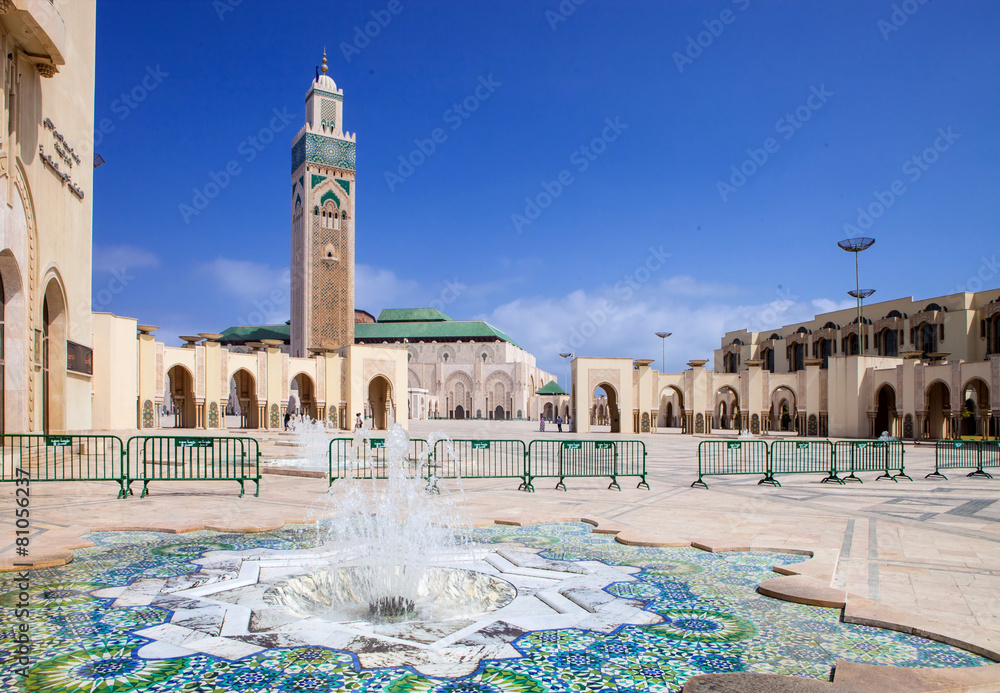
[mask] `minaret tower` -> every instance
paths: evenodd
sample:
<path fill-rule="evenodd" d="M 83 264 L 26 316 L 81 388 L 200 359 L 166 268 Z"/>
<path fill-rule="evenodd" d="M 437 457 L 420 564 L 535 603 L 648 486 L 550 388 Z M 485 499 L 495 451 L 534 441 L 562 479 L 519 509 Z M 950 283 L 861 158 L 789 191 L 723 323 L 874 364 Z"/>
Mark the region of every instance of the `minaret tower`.
<path fill-rule="evenodd" d="M 306 124 L 294 138 L 292 150 L 291 232 L 292 236 L 291 293 L 291 355 L 307 357 L 309 348 L 349 346 L 354 343 L 354 311 L 355 135 L 343 131 L 343 94 L 329 75 L 325 51 L 322 66 L 305 98 Z"/>

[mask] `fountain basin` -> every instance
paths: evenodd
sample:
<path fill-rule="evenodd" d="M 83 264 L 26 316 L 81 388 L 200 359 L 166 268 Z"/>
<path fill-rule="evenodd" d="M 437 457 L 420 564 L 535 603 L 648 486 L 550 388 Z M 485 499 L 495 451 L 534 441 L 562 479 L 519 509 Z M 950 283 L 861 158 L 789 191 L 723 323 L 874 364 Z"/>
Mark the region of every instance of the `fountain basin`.
<path fill-rule="evenodd" d="M 474 618 L 506 606 L 516 597 L 516 590 L 511 584 L 497 577 L 476 571 L 453 568 L 431 568 L 426 571 L 413 600 L 389 593 L 373 604 L 363 597 L 363 586 L 368 578 L 365 566 L 356 566 L 340 569 L 311 572 L 284 580 L 264 594 L 264 601 L 300 618 L 316 618 L 336 622 L 364 620 L 378 622 L 444 621 L 459 618 Z"/>

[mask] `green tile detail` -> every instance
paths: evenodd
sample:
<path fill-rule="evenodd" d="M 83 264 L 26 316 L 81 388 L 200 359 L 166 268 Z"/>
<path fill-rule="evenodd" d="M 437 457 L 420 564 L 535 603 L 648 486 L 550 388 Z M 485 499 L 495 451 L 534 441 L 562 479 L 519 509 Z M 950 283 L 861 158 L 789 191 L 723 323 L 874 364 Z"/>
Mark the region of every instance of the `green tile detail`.
<path fill-rule="evenodd" d="M 326 177 L 324 176 L 313 174 L 311 177 L 311 188 L 313 189 L 326 180 Z"/>
<path fill-rule="evenodd" d="M 348 195 L 350 195 L 350 181 L 339 179 L 335 179 L 338 184 L 343 188 Z"/>
<path fill-rule="evenodd" d="M 337 205 L 338 209 L 340 208 L 340 200 L 333 191 L 329 191 L 323 195 L 320 201 L 320 206 L 324 206 L 327 201 L 332 199 Z"/>

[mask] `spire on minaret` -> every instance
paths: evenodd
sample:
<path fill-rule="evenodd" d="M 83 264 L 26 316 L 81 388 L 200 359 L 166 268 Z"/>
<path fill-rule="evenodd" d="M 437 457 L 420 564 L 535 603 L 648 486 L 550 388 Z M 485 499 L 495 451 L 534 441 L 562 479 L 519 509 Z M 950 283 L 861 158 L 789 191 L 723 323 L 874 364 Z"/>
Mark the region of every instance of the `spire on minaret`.
<path fill-rule="evenodd" d="M 327 56 L 325 46 L 324 50 L 321 70 L 324 75 L 328 73 Z"/>

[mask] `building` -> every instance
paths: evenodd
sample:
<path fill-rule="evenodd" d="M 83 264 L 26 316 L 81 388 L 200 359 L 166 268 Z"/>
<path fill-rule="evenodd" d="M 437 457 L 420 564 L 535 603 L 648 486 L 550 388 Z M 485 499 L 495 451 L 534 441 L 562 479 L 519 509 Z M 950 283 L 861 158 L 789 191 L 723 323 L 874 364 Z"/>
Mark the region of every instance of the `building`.
<path fill-rule="evenodd" d="M 95 354 L 91 327 L 91 266 L 96 9 L 96 0 L 1 0 L 0 5 L 0 40 L 2 44 L 4 93 L 0 139 L 0 215 L 0 377 L 3 389 L 0 404 L 0 432 L 41 432 L 90 429 L 93 424 L 93 410 L 104 405 L 100 397 L 92 408 L 92 394 L 103 394 L 94 377 L 109 364 L 106 354 Z"/>
<path fill-rule="evenodd" d="M 715 355 L 715 371 L 706 369 L 707 360 L 690 360 L 688 370 L 679 374 L 658 374 L 647 360 L 581 358 L 573 359 L 573 413 L 591 411 L 590 417 L 573 415 L 580 432 L 588 432 L 602 419 L 595 407 L 607 407 L 609 431 L 639 433 L 673 427 L 689 434 L 734 434 L 741 429 L 756 434 L 772 432 L 805 436 L 869 438 L 885 434 L 904 439 L 936 439 L 969 436 L 997 438 L 1000 413 L 1000 289 L 970 293 L 962 293 L 923 300 L 899 299 L 866 306 L 860 324 L 856 308 L 818 315 L 814 319 L 759 333 L 743 330 L 727 333 Z M 596 390 L 606 393 L 605 400 L 594 400 Z"/>
<path fill-rule="evenodd" d="M 355 188 L 356 136 L 343 131 L 343 93 L 329 75 L 325 53 L 321 70 L 306 96 L 306 124 L 296 136 L 292 149 L 291 242 L 291 354 L 300 358 L 313 348 L 337 348 L 354 343 L 354 324 Z"/>

